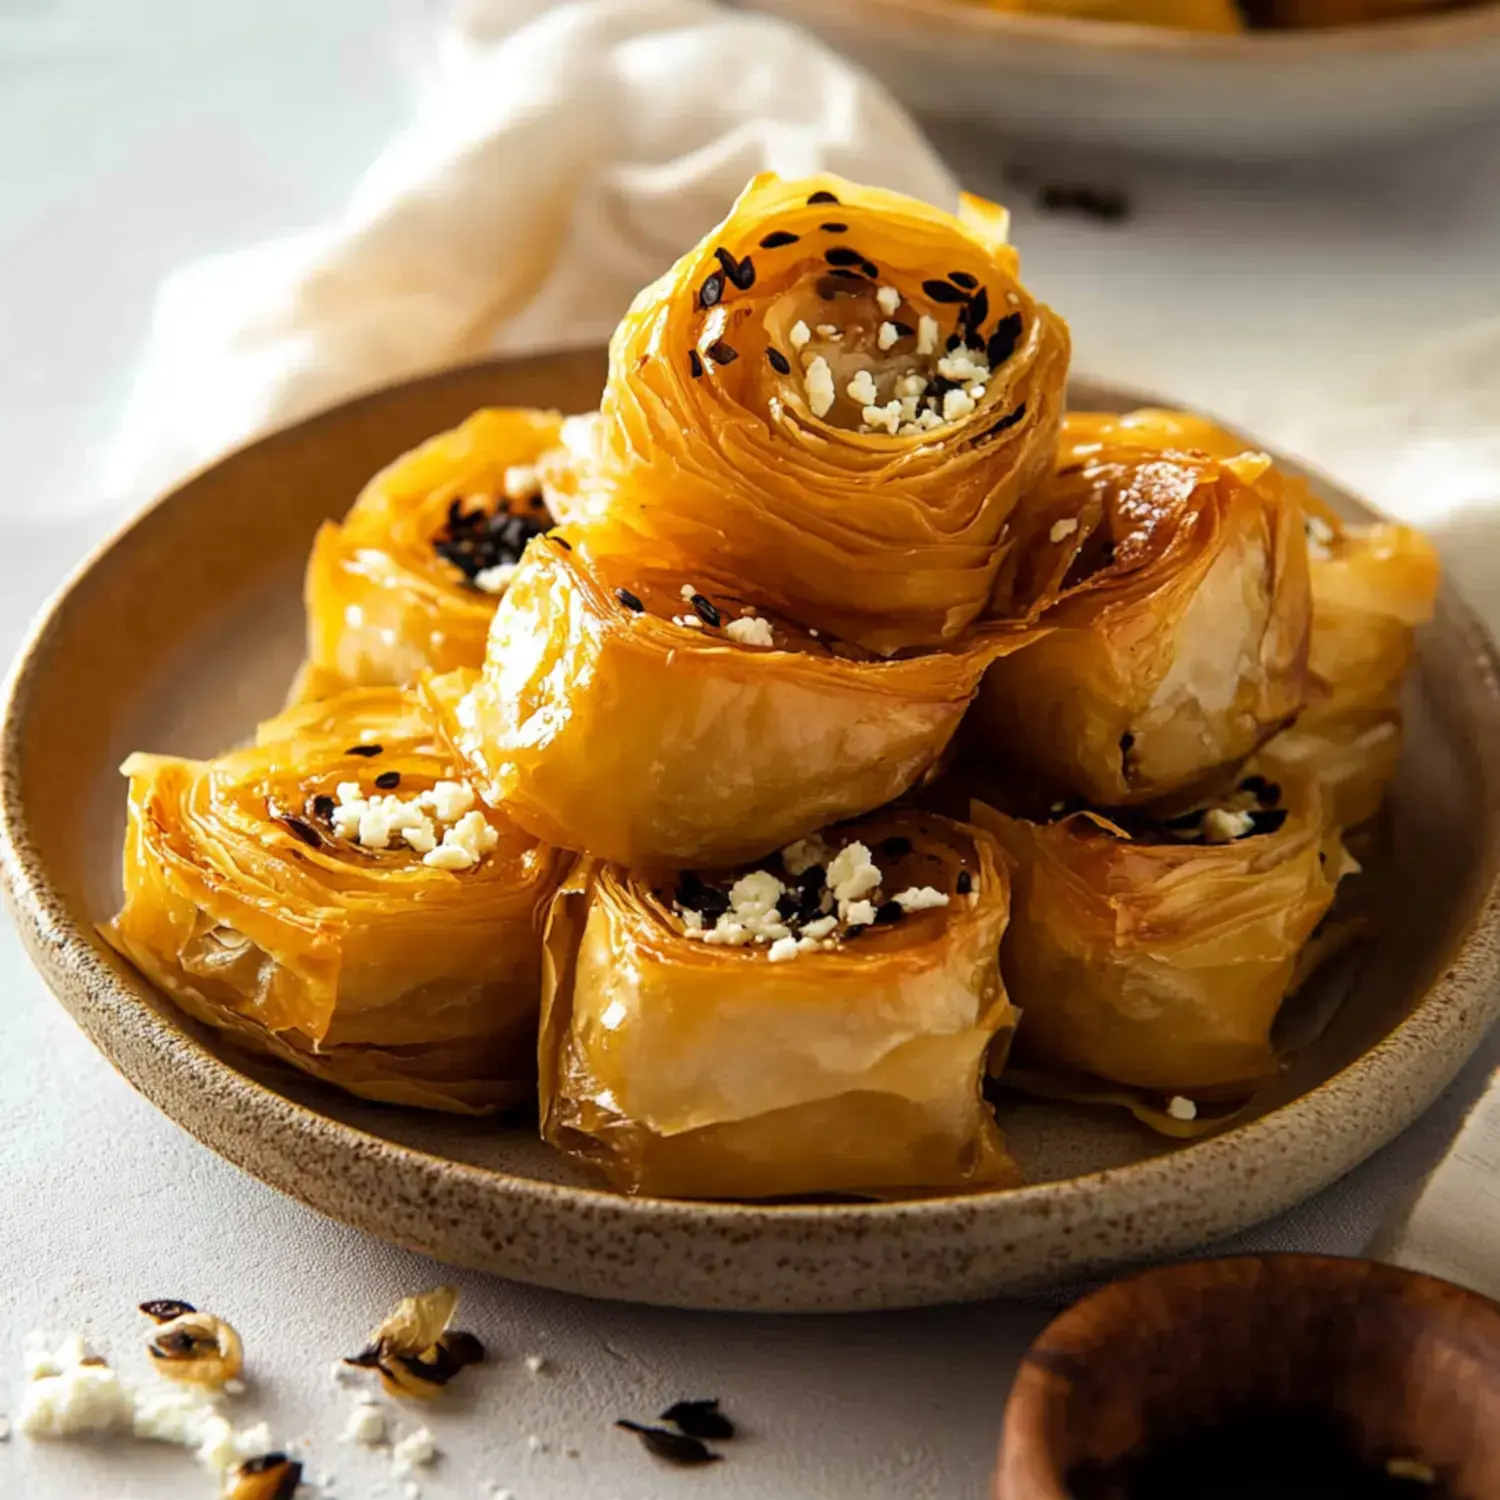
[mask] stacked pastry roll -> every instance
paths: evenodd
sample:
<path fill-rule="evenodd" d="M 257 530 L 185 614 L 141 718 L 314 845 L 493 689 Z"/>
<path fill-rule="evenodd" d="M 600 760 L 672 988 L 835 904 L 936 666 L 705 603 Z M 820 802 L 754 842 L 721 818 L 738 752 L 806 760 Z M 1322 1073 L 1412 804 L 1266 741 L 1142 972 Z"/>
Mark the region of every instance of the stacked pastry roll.
<path fill-rule="evenodd" d="M 597 413 L 484 410 L 389 465 L 317 539 L 307 577 L 308 657 L 291 707 L 246 748 L 204 762 L 132 756 L 124 903 L 112 941 L 199 1022 L 371 1099 L 453 1110 L 493 1110 L 536 1096 L 543 1137 L 624 1192 L 710 1198 L 951 1193 L 1017 1181 L 993 1106 L 993 1079 L 1127 1105 L 1151 1125 L 1185 1132 L 1233 1108 L 1279 1067 L 1272 1025 L 1352 864 L 1341 834 L 1377 809 L 1400 742 L 1399 687 L 1437 579 L 1426 545 L 1400 528 L 1350 529 L 1234 436 L 1182 412 L 1063 415 L 1069 332 L 1022 284 L 1002 209 L 965 197 L 957 215 L 837 179 L 754 179 L 721 225 L 637 299 L 616 333 Z"/>

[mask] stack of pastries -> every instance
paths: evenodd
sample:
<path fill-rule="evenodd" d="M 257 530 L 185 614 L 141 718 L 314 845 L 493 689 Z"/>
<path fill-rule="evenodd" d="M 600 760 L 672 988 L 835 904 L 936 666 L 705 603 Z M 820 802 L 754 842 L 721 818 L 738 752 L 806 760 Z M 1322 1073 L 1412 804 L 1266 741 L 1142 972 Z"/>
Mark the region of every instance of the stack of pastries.
<path fill-rule="evenodd" d="M 1245 1102 L 1279 1067 L 1271 1026 L 1354 862 L 1343 837 L 1375 817 L 1400 750 L 1400 684 L 1438 585 L 1432 549 L 1405 527 L 1347 527 L 1264 455 L 1184 412 L 1064 413 L 1069 331 L 1021 282 L 1003 210 L 967 197 L 958 216 L 832 177 L 753 180 L 722 225 L 636 300 L 611 342 L 608 384 L 594 414 L 485 410 L 390 465 L 316 541 L 307 577 L 308 657 L 287 711 L 217 760 L 132 756 L 123 908 L 107 929 L 113 944 L 197 1020 L 365 1098 L 476 1114 L 538 1101 L 541 1134 L 624 1191 L 710 1199 L 953 1192 L 1018 1182 L 992 1107 L 997 1084 L 1120 1104 L 1167 1133 L 1202 1130 Z"/>

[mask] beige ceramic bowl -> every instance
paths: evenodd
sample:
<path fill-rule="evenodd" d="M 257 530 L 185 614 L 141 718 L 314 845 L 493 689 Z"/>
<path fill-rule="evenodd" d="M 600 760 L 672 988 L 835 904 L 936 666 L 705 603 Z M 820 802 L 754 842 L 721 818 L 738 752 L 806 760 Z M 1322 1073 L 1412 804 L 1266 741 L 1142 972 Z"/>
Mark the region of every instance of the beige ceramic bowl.
<path fill-rule="evenodd" d="M 1247 160 L 1287 157 L 1374 144 L 1459 124 L 1485 112 L 1500 112 L 1500 3 L 1346 28 L 1223 35 L 994 10 L 976 0 L 740 0 L 746 5 L 803 25 L 881 79 L 902 102 L 921 113 L 982 123 L 1017 138 Z"/>
<path fill-rule="evenodd" d="M 1014 1100 L 1000 1114 L 1031 1185 L 1016 1191 L 898 1203 L 764 1206 L 633 1200 L 589 1186 L 536 1139 L 534 1124 L 461 1121 L 362 1103 L 231 1054 L 178 1015 L 100 940 L 93 925 L 116 906 L 125 788 L 115 768 L 133 747 L 206 755 L 237 739 L 279 705 L 301 651 L 300 573 L 317 523 L 345 509 L 366 477 L 387 459 L 487 402 L 589 407 L 597 401 L 604 359 L 588 354 L 465 368 L 357 400 L 257 443 L 182 484 L 129 525 L 75 574 L 39 621 L 11 676 L 0 745 L 0 859 L 21 931 L 40 969 L 87 1034 L 145 1095 L 216 1152 L 332 1217 L 443 1259 L 588 1294 L 702 1308 L 844 1309 L 949 1301 L 1011 1291 L 1191 1248 L 1283 1209 L 1339 1176 L 1408 1124 L 1450 1079 L 1500 1009 L 1500 760 L 1500 700 L 1494 651 L 1468 609 L 1446 591 L 1412 685 L 1410 748 L 1394 799 L 1394 859 L 1370 876 L 1381 928 L 1359 964 L 1328 974 L 1288 1017 L 1298 1059 L 1257 1116 L 1215 1138 L 1176 1148 L 1109 1112 Z M 1144 398 L 1078 382 L 1073 404 L 1127 408 Z M 1361 515 L 1358 503 L 1321 486 L 1346 513 Z"/>

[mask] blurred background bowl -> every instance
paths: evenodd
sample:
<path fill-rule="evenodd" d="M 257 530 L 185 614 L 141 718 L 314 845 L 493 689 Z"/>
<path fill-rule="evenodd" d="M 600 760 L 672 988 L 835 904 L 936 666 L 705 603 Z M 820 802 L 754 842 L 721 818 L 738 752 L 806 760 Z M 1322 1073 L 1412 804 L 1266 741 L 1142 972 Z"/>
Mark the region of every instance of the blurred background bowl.
<path fill-rule="evenodd" d="M 1016 139 L 1250 160 L 1325 153 L 1451 128 L 1485 113 L 1500 113 L 1500 0 L 1432 14 L 1320 30 L 1265 30 L 1223 34 L 998 10 L 967 0 L 740 0 L 743 5 L 801 24 L 881 79 L 901 101 L 920 114 L 979 122 Z"/>

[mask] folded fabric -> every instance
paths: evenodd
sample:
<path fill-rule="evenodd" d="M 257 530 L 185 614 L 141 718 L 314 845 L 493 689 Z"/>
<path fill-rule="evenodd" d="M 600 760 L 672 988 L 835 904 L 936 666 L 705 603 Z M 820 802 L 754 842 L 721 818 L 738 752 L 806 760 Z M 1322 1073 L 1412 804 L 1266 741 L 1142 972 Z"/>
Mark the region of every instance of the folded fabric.
<path fill-rule="evenodd" d="M 518 353 L 603 342 L 636 293 L 712 227 L 750 177 L 764 169 L 799 178 L 825 169 L 952 208 L 957 187 L 919 132 L 879 87 L 798 30 L 770 18 L 729 12 L 703 0 L 588 0 L 552 7 L 529 0 L 465 0 L 450 14 L 437 63 L 413 122 L 371 166 L 336 223 L 180 268 L 160 291 L 139 376 L 117 438 L 106 456 L 101 491 L 110 502 L 136 501 L 241 441 L 366 389 L 494 351 Z"/>

